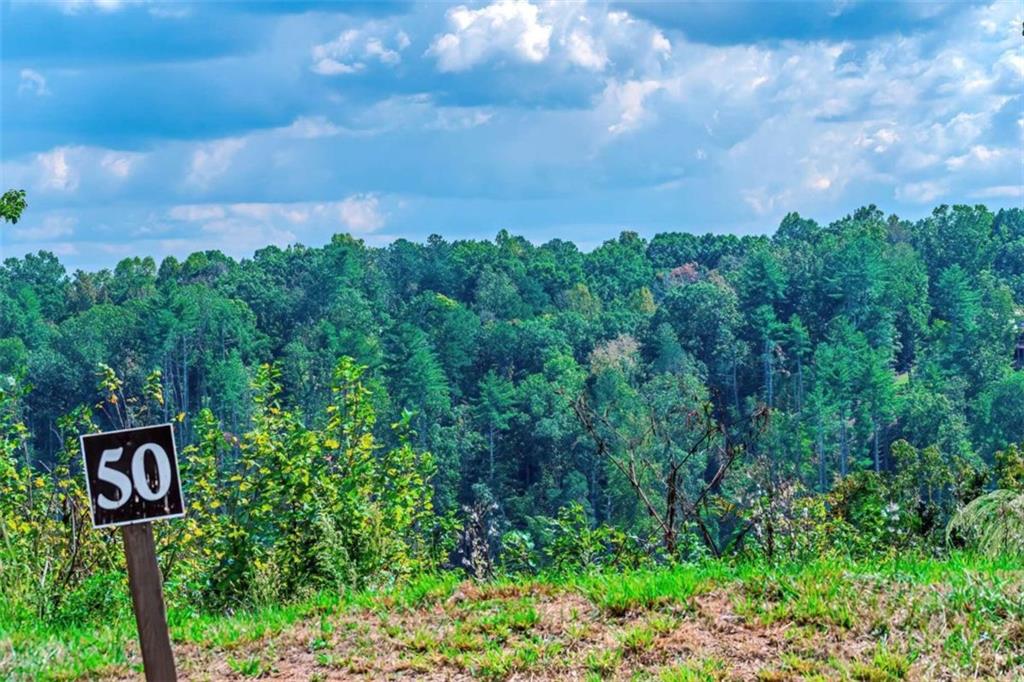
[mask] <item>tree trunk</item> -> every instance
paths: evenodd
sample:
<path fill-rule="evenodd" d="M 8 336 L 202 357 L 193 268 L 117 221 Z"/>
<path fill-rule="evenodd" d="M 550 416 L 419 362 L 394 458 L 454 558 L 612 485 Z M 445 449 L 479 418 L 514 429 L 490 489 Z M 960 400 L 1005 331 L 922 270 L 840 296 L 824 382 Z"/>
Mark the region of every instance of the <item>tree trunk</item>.
<path fill-rule="evenodd" d="M 816 446 L 818 457 L 819 481 L 819 489 L 822 493 L 826 492 L 826 464 L 824 454 L 824 447 L 820 421 L 816 430 Z"/>
<path fill-rule="evenodd" d="M 494 427 L 492 422 L 489 428 L 489 482 L 492 488 L 493 493 L 494 469 Z"/>
<path fill-rule="evenodd" d="M 665 519 L 663 538 L 666 551 L 671 560 L 675 557 L 677 545 L 675 522 L 676 522 L 677 488 L 678 470 L 675 466 L 671 466 L 666 482 L 667 486 L 666 495 L 666 521 Z"/>
<path fill-rule="evenodd" d="M 845 477 L 848 472 L 848 443 L 847 422 L 844 410 L 840 415 L 841 422 L 840 439 L 840 473 L 841 477 Z"/>
<path fill-rule="evenodd" d="M 802 412 L 803 406 L 803 395 L 804 391 L 803 386 L 803 382 L 802 361 L 798 356 L 797 361 L 797 411 L 798 413 Z"/>
<path fill-rule="evenodd" d="M 737 360 L 735 351 L 734 349 L 732 356 L 731 380 L 734 406 L 737 414 L 741 413 L 738 390 L 737 367 Z"/>
<path fill-rule="evenodd" d="M 879 431 L 877 421 L 873 425 L 873 446 L 874 468 L 876 473 L 880 473 L 879 437 Z"/>

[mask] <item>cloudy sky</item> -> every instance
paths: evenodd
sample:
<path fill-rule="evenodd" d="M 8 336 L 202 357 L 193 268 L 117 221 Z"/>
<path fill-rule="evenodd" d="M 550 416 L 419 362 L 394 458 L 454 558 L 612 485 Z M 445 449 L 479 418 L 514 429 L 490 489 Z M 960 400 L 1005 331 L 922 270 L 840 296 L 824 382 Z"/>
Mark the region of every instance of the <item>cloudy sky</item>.
<path fill-rule="evenodd" d="M 629 228 L 648 236 L 665 230 L 770 233 L 788 210 L 829 222 L 868 202 L 913 219 L 940 203 L 986 203 L 993 208 L 1023 204 L 1024 48 L 1020 2 L 782 2 L 582 3 L 503 0 L 471 5 L 296 2 L 154 3 L 122 0 L 2 1 L 0 152 L 3 188 L 26 188 L 31 206 L 23 221 L 0 232 L 3 257 L 46 248 L 71 267 L 107 267 L 128 254 L 179 255 L 206 248 L 244 257 L 267 243 L 322 245 L 334 232 L 350 232 L 375 245 L 400 237 L 491 237 L 503 227 L 537 242 L 560 236 L 588 248 Z"/>

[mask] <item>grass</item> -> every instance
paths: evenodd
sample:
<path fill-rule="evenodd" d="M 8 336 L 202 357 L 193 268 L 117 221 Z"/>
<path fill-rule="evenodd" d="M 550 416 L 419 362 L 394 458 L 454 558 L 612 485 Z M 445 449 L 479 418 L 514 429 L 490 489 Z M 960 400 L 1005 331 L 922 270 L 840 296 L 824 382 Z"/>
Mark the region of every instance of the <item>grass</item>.
<path fill-rule="evenodd" d="M 459 581 L 455 575 L 427 576 L 394 590 L 324 593 L 302 602 L 227 615 L 211 615 L 171 606 L 169 621 L 181 670 L 196 679 L 250 679 L 283 675 L 293 679 L 329 679 L 348 675 L 377 678 L 400 675 L 442 679 L 463 673 L 482 680 L 503 680 L 514 676 L 541 679 L 629 679 L 663 681 L 746 679 L 775 680 L 885 680 L 977 677 L 1008 680 L 1024 666 L 1024 567 L 1016 563 L 957 554 L 943 560 L 900 557 L 872 563 L 826 558 L 803 564 L 711 563 L 619 573 L 473 583 Z M 36 622 L 0 623 L 0 680 L 68 679 L 137 676 L 141 669 L 130 610 L 107 623 L 60 627 Z"/>

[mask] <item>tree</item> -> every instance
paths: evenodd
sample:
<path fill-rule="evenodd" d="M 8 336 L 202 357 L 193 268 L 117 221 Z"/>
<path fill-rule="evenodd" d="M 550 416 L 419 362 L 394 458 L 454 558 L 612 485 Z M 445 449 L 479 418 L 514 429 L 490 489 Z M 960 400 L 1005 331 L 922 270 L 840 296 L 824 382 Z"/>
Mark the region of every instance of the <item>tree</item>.
<path fill-rule="evenodd" d="M 896 404 L 896 385 L 894 375 L 890 365 L 890 350 L 883 348 L 869 350 L 863 358 L 861 391 L 864 395 L 864 409 L 870 422 L 871 432 L 871 445 L 874 470 L 877 474 L 882 468 L 881 439 L 884 431 L 891 422 L 895 414 Z"/>
<path fill-rule="evenodd" d="M 737 376 L 741 356 L 736 337 L 741 320 L 735 291 L 721 278 L 710 277 L 705 280 L 673 287 L 666 295 L 656 319 L 667 321 L 675 331 L 684 349 L 704 364 L 708 371 L 713 385 L 725 395 L 730 395 L 734 406 L 739 411 L 739 391 Z"/>
<path fill-rule="evenodd" d="M 793 315 L 790 319 L 787 327 L 782 332 L 789 355 L 795 363 L 796 385 L 794 400 L 796 412 L 802 412 L 805 398 L 805 382 L 804 371 L 805 365 L 813 349 L 809 332 L 799 315 Z"/>
<path fill-rule="evenodd" d="M 481 380 L 478 387 L 478 396 L 476 402 L 476 417 L 485 429 L 487 442 L 487 480 L 492 489 L 495 483 L 495 453 L 500 434 L 506 430 L 514 413 L 513 408 L 515 392 L 514 386 L 510 381 L 491 370 Z"/>
<path fill-rule="evenodd" d="M 765 304 L 758 306 L 750 315 L 750 325 L 755 331 L 761 357 L 763 373 L 763 397 L 765 403 L 770 410 L 774 406 L 775 400 L 774 392 L 775 365 L 777 352 L 779 348 L 779 340 L 785 332 L 784 327 L 777 319 L 774 311 L 770 305 Z"/>
<path fill-rule="evenodd" d="M 930 278 L 936 280 L 943 271 L 956 266 L 971 274 L 976 274 L 991 268 L 995 252 L 992 239 L 994 215 L 985 207 L 980 205 L 976 206 L 958 205 L 951 207 L 943 205 L 934 210 L 930 217 L 920 222 L 914 229 L 914 244 L 928 265 Z"/>
<path fill-rule="evenodd" d="M 412 411 L 418 435 L 422 439 L 426 437 L 429 424 L 448 416 L 451 406 L 451 397 L 447 377 L 426 334 L 416 326 L 406 323 L 398 328 L 390 344 L 389 374 L 394 398 L 400 408 Z M 421 446 L 426 442 L 421 440 Z"/>
<path fill-rule="evenodd" d="M 18 222 L 27 206 L 26 194 L 25 190 L 14 190 L 12 189 L 5 192 L 0 199 L 0 220 L 14 224 Z"/>
<path fill-rule="evenodd" d="M 588 287 L 604 300 L 623 298 L 651 282 L 653 275 L 653 270 L 646 257 L 646 242 L 634 232 L 623 232 L 618 239 L 608 241 L 585 257 L 584 266 Z"/>
<path fill-rule="evenodd" d="M 584 391 L 574 399 L 573 408 L 580 425 L 591 441 L 599 458 L 607 461 L 636 497 L 637 502 L 660 536 L 663 550 L 670 559 L 678 556 L 680 539 L 686 524 L 694 524 L 707 548 L 717 556 L 743 537 L 716 531 L 720 520 L 712 511 L 712 502 L 726 475 L 744 448 L 713 417 L 714 407 L 700 393 L 699 383 L 691 376 L 658 375 L 647 384 L 631 391 L 632 400 L 605 405 L 597 392 L 603 375 L 623 379 L 621 363 L 599 365 Z"/>
<path fill-rule="evenodd" d="M 1009 372 L 1001 379 L 989 385 L 980 394 L 977 400 L 975 438 L 983 454 L 990 455 L 1015 443 L 1024 443 L 1024 372 Z"/>
<path fill-rule="evenodd" d="M 992 230 L 997 242 L 994 264 L 994 269 L 1011 288 L 1018 303 L 1024 302 L 1024 209 L 1013 208 L 1011 209 L 1001 209 L 994 218 Z"/>
<path fill-rule="evenodd" d="M 934 338 L 927 361 L 937 373 L 962 384 L 967 396 L 972 397 L 990 383 L 999 379 L 1011 366 L 1016 333 L 1014 304 L 1008 286 L 998 283 L 988 271 L 973 277 L 959 265 L 952 265 L 939 276 L 937 289 L 933 296 L 935 300 L 935 317 L 931 332 Z"/>

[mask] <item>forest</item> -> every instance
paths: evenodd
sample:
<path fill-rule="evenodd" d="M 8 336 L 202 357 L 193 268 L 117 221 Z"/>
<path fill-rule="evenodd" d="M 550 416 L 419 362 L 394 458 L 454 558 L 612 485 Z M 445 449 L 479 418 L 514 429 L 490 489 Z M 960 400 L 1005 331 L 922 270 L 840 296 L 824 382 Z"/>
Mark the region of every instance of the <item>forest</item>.
<path fill-rule="evenodd" d="M 70 272 L 47 251 L 4 260 L 0 275 L 0 644 L 2 665 L 22 675 L 45 674 L 28 659 L 54 642 L 53 628 L 82 627 L 128 609 L 118 537 L 89 528 L 77 435 L 129 426 L 172 422 L 181 456 L 188 515 L 156 528 L 173 630 L 175 613 L 220 614 L 299 603 L 321 595 L 413 585 L 427 577 L 456 595 L 455 580 L 495 581 L 571 575 L 585 595 L 610 575 L 675 576 L 722 570 L 755 590 L 748 566 L 761 565 L 780 590 L 771 601 L 816 583 L 780 567 L 821 566 L 814 562 L 973 561 L 1018 575 L 986 622 L 963 625 L 958 636 L 977 647 L 950 666 L 1008 676 L 1024 659 L 1022 640 L 991 633 L 1024 632 L 1019 568 L 1024 549 L 1024 210 L 942 205 L 921 220 L 905 220 L 868 205 L 828 225 L 790 212 L 770 235 L 662 233 L 648 239 L 628 230 L 589 252 L 558 238 L 539 245 L 503 230 L 492 240 L 400 240 L 379 249 L 343 233 L 321 247 L 269 246 L 240 261 L 213 250 L 178 258 L 127 257 L 111 269 Z M 455 646 L 450 663 L 474 674 L 504 678 L 531 662 Z M 672 629 L 655 619 L 622 645 L 624 659 Z M 626 663 L 586 659 L 582 668 L 597 676 L 624 674 Z M 121 640 L 113 640 L 100 668 L 128 664 Z M 242 659 L 226 673 L 262 672 Z M 875 665 L 884 668 L 892 651 L 873 650 Z M 663 679 L 719 679 L 699 671 Z M 840 591 L 855 581 L 829 571 Z M 517 624 L 515 602 L 506 631 L 522 633 Z M 828 608 L 855 597 L 839 591 Z"/>

